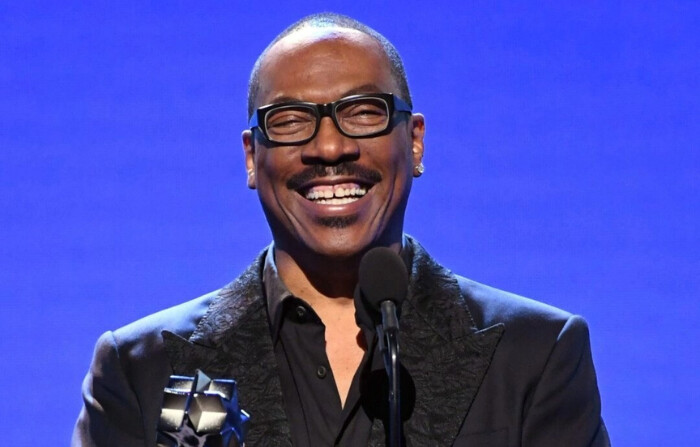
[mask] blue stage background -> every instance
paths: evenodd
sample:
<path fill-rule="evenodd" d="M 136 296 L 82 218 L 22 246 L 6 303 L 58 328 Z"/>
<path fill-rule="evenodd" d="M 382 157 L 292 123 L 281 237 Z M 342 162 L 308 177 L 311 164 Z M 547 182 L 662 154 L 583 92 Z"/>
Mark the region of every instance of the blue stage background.
<path fill-rule="evenodd" d="M 468 277 L 579 313 L 589 321 L 606 422 L 615 446 L 698 445 L 700 437 L 700 328 L 699 187 L 699 11 L 698 2 L 320 2 L 92 2 L 7 1 L 0 4 L 0 292 L 3 322 L 0 340 L 4 401 L 0 413 L 10 445 L 66 445 L 81 405 L 80 388 L 97 337 L 104 331 L 215 289 L 234 278 L 271 238 L 254 192 L 246 189 L 240 134 L 246 123 L 245 102 L 247 75 L 257 55 L 284 26 L 309 13 L 328 10 L 349 14 L 378 29 L 396 44 L 405 59 L 416 110 L 427 116 L 426 174 L 415 183 L 406 226 L 439 261 Z"/>

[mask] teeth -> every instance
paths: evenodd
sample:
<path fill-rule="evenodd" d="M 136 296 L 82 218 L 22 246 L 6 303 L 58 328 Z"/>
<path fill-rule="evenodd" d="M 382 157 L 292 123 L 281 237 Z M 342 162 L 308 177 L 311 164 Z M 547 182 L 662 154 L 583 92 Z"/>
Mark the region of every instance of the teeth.
<path fill-rule="evenodd" d="M 355 186 L 357 187 L 344 188 L 340 187 L 336 188 L 331 188 L 320 190 L 311 190 L 305 195 L 306 199 L 316 201 L 321 204 L 340 204 L 349 203 L 358 199 L 367 193 L 367 189 L 365 187 Z"/>
<path fill-rule="evenodd" d="M 350 203 L 359 200 L 359 198 L 355 198 L 345 197 L 347 198 L 342 198 L 322 199 L 315 202 L 321 204 L 336 205 L 340 205 Z"/>

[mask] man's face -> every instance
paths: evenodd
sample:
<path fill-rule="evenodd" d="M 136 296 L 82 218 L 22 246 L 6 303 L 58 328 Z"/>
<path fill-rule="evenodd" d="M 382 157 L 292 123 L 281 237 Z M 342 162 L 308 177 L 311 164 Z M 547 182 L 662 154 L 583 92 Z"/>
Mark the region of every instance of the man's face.
<path fill-rule="evenodd" d="M 302 256 L 310 251 L 318 255 L 344 258 L 360 254 L 375 245 L 396 245 L 400 243 L 405 209 L 415 168 L 423 156 L 423 116 L 396 113 L 394 117 L 394 126 L 389 133 L 371 138 L 354 139 L 342 135 L 329 117 L 322 118 L 318 133 L 312 141 L 299 146 L 273 145 L 265 140 L 259 132 L 244 131 L 243 136 L 249 187 L 257 189 L 277 247 Z M 260 87 L 255 102 L 256 106 L 295 100 L 319 103 L 328 103 L 353 94 L 364 93 L 399 93 L 390 71 L 390 65 L 379 44 L 364 34 L 354 31 L 333 29 L 300 31 L 282 39 L 269 51 L 260 68 Z"/>

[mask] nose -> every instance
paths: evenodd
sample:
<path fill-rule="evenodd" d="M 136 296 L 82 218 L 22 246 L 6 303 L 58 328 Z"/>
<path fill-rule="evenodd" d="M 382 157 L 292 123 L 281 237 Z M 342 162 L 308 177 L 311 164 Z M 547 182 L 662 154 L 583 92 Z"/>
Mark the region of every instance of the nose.
<path fill-rule="evenodd" d="M 332 165 L 347 161 L 352 161 L 359 158 L 359 147 L 356 139 L 344 136 L 337 128 L 331 117 L 323 117 L 320 122 L 318 131 L 314 139 L 305 145 L 302 150 L 302 162 L 309 164 L 317 164 Z"/>

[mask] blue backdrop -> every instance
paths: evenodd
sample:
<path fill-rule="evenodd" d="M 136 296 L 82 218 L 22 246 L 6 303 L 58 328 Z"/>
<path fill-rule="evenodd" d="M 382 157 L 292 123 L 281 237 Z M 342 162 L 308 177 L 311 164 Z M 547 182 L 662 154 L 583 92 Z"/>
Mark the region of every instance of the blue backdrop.
<path fill-rule="evenodd" d="M 3 2 L 0 6 L 0 273 L 3 325 L 0 340 L 4 396 L 0 416 L 11 445 L 66 444 L 81 404 L 79 389 L 98 335 L 139 317 L 216 289 L 237 275 L 271 238 L 255 195 L 246 188 L 240 134 L 245 125 L 246 78 L 257 55 L 283 27 L 306 14 L 326 9 L 349 14 L 380 30 L 397 45 L 405 60 L 417 110 L 425 114 L 427 123 L 426 174 L 415 183 L 406 226 L 438 260 L 468 277 L 582 314 L 589 320 L 606 421 L 615 446 L 697 445 L 700 434 L 700 329 L 699 187 L 699 7 L 697 2 L 493 2 L 304 2 L 304 6 L 261 2 L 73 2 Z"/>

